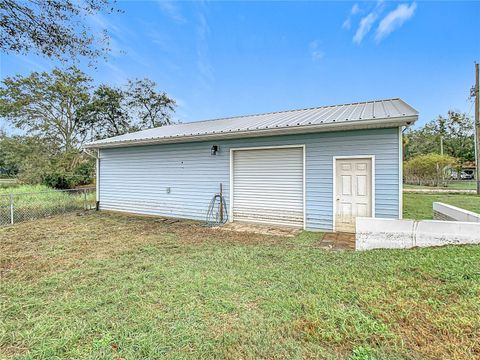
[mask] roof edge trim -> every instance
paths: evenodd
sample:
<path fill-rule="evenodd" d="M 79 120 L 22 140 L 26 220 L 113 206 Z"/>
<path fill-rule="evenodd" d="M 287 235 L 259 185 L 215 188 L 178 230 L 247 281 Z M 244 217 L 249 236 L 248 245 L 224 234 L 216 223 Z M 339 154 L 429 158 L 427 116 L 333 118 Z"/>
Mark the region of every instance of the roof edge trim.
<path fill-rule="evenodd" d="M 297 127 L 286 127 L 244 131 L 208 134 L 177 137 L 171 137 L 155 138 L 99 143 L 93 142 L 81 146 L 86 149 L 91 148 L 99 149 L 100 148 L 111 148 L 173 143 L 183 143 L 199 141 L 206 141 L 216 139 L 229 139 L 271 136 L 324 132 L 330 132 L 344 130 L 356 130 L 408 126 L 418 120 L 418 115 L 406 116 L 391 118 L 385 118 L 380 124 L 377 119 L 352 121 L 347 123 L 343 122 L 324 124 L 299 126 Z"/>

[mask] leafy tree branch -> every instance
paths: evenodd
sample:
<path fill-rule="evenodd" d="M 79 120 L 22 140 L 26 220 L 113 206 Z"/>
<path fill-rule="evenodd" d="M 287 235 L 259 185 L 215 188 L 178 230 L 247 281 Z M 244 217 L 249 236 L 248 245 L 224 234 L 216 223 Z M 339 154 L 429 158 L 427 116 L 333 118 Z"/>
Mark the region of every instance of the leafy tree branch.
<path fill-rule="evenodd" d="M 82 57 L 93 59 L 106 54 L 109 50 L 109 37 L 106 31 L 95 33 L 84 19 L 102 13 L 111 13 L 117 11 L 114 7 L 114 2 L 110 0 L 84 0 L 80 1 L 68 0 L 0 0 L 0 47 L 3 52 L 22 54 L 33 53 L 65 61 Z"/>

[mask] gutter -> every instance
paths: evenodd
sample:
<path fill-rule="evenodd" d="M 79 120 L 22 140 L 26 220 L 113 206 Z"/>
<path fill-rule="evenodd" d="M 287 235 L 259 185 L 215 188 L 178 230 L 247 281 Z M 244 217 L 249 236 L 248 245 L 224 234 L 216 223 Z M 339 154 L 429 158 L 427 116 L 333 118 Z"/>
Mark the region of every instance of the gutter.
<path fill-rule="evenodd" d="M 91 149 L 110 148 L 131 146 L 189 142 L 202 141 L 207 141 L 213 139 L 223 139 L 246 138 L 268 136 L 299 134 L 337 131 L 344 130 L 354 130 L 380 128 L 386 128 L 404 126 L 408 126 L 412 124 L 418 119 L 418 115 L 390 118 L 386 118 L 380 123 L 378 119 L 354 121 L 346 123 L 345 121 L 337 123 L 321 124 L 275 128 L 269 128 L 250 130 L 220 132 L 205 134 L 196 134 L 177 136 L 173 136 L 162 138 L 152 138 L 105 142 L 103 143 L 91 143 L 84 145 L 83 149 Z"/>

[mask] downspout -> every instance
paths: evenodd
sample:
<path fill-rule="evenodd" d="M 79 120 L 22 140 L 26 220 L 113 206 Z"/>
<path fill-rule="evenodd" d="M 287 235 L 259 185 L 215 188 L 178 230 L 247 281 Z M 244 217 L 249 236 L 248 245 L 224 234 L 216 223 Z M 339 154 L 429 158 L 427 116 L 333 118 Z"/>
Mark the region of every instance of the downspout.
<path fill-rule="evenodd" d="M 92 157 L 96 160 L 96 172 L 95 176 L 96 188 L 96 199 L 95 210 L 97 211 L 99 210 L 100 200 L 100 192 L 99 194 L 100 189 L 99 185 L 100 179 L 100 149 L 96 149 L 96 154 L 94 153 L 88 152 L 90 151 L 84 148 L 83 147 L 83 152 Z"/>

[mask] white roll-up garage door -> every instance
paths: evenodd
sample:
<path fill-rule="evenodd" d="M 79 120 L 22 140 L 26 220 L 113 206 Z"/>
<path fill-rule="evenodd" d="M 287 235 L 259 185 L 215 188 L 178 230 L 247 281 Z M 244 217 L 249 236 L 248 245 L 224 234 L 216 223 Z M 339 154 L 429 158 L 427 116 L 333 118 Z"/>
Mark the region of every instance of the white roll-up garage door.
<path fill-rule="evenodd" d="M 303 147 L 279 148 L 236 150 L 232 151 L 233 161 L 233 221 L 257 222 L 302 227 L 304 219 L 303 213 L 304 193 Z"/>

